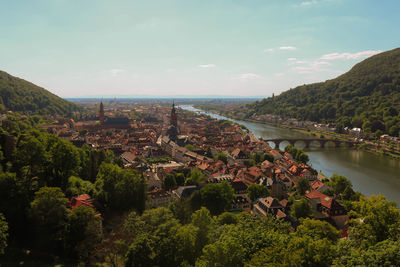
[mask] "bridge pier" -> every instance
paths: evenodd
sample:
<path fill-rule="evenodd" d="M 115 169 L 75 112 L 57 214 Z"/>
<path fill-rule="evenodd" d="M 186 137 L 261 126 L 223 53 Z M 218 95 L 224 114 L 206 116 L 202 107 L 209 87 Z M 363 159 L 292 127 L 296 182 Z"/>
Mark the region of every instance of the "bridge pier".
<path fill-rule="evenodd" d="M 274 141 L 275 147 L 274 149 L 278 149 L 279 150 L 280 145 L 280 141 Z"/>
<path fill-rule="evenodd" d="M 308 141 L 304 140 L 303 142 L 305 143 L 305 147 L 306 149 L 310 148 L 311 141 Z"/>
<path fill-rule="evenodd" d="M 320 148 L 325 148 L 326 146 L 327 140 L 321 140 L 319 141 L 320 145 Z"/>

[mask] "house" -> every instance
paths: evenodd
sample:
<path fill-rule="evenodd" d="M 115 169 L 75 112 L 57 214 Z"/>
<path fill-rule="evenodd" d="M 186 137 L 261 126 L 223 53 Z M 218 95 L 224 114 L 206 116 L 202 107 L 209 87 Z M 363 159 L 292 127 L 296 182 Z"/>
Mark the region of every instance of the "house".
<path fill-rule="evenodd" d="M 273 155 L 274 159 L 275 160 L 279 160 L 283 158 L 281 157 L 283 157 L 279 151 L 275 150 L 271 150 L 270 153 L 271 154 Z"/>
<path fill-rule="evenodd" d="M 256 200 L 254 205 L 253 206 L 253 213 L 257 215 L 265 216 L 269 213 L 278 218 L 284 218 L 287 216 L 286 215 L 283 211 L 284 208 L 279 201 L 271 197 L 267 197 L 265 198 L 260 198 Z"/>
<path fill-rule="evenodd" d="M 69 209 L 70 207 L 72 211 L 79 207 L 80 206 L 85 206 L 95 210 L 95 208 L 93 204 L 93 199 L 87 194 L 83 194 L 75 197 L 71 197 L 69 204 Z M 96 212 L 95 215 L 96 217 L 100 217 L 101 215 L 101 214 Z"/>
<path fill-rule="evenodd" d="M 130 164 L 134 163 L 134 162 L 137 157 L 134 153 L 130 152 L 126 152 L 122 153 L 120 157 L 121 157 L 123 163 L 126 164 Z"/>
<path fill-rule="evenodd" d="M 232 158 L 236 160 L 237 159 L 246 159 L 248 158 L 245 152 L 244 152 L 239 148 L 235 148 L 237 149 L 234 149 L 231 153 Z"/>
<path fill-rule="evenodd" d="M 188 197 L 196 191 L 201 189 L 201 188 L 195 185 L 191 185 L 187 186 L 180 186 L 175 190 L 172 191 L 174 197 L 178 198 L 187 197 Z"/>
<path fill-rule="evenodd" d="M 311 183 L 311 189 L 317 191 L 322 192 L 330 188 L 329 186 L 325 184 L 321 181 L 320 180 L 316 180 L 312 182 Z"/>
<path fill-rule="evenodd" d="M 250 210 L 250 200 L 246 197 L 240 196 L 236 196 L 234 200 L 232 202 L 231 207 L 231 211 L 239 211 Z"/>
<path fill-rule="evenodd" d="M 165 191 L 162 189 L 156 188 L 149 192 L 147 192 L 147 199 L 146 204 L 148 208 L 151 208 L 164 207 L 168 206 L 171 201 L 172 203 L 172 195 L 170 192 L 166 191 Z"/>
<path fill-rule="evenodd" d="M 343 205 L 340 204 L 334 197 L 328 196 L 318 191 L 313 190 L 306 193 L 305 197 L 310 203 L 316 219 L 327 220 L 329 221 L 339 229 L 343 229 L 347 227 L 348 217 L 347 212 Z"/>
<path fill-rule="evenodd" d="M 230 182 L 231 187 L 234 189 L 235 195 L 247 196 L 247 188 L 248 188 L 246 184 L 240 179 L 237 178 Z"/>

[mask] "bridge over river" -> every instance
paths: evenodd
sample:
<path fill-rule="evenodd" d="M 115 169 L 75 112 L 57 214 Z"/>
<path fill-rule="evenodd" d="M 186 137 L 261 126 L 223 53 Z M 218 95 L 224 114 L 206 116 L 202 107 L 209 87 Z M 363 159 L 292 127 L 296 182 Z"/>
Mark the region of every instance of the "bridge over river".
<path fill-rule="evenodd" d="M 275 144 L 275 148 L 279 148 L 280 144 L 283 142 L 287 142 L 293 146 L 297 143 L 303 143 L 305 144 L 305 148 L 309 148 L 312 143 L 319 144 L 319 147 L 324 148 L 328 144 L 333 144 L 335 148 L 336 147 L 340 147 L 343 146 L 352 147 L 359 143 L 355 141 L 338 140 L 334 139 L 320 139 L 316 138 L 312 139 L 300 138 L 279 138 L 277 139 L 262 139 L 267 142 L 271 142 Z"/>

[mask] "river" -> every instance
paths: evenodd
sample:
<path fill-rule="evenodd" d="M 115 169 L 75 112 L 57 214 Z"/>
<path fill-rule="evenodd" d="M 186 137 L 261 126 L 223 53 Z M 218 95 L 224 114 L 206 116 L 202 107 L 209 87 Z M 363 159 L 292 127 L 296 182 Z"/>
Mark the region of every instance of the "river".
<path fill-rule="evenodd" d="M 310 160 L 309 164 L 318 171 L 329 177 L 336 173 L 344 176 L 351 180 L 354 189 L 365 195 L 369 196 L 373 194 L 384 194 L 388 200 L 395 201 L 400 205 L 400 161 L 377 155 L 365 151 L 346 148 L 324 148 L 312 147 L 305 150 L 309 156 Z M 220 115 L 199 110 L 189 105 L 178 106 L 185 110 L 193 111 L 208 115 L 214 118 L 230 120 L 246 126 L 256 137 L 262 137 L 263 139 L 282 138 L 310 138 L 310 136 L 293 130 L 277 127 L 267 124 L 250 122 L 231 119 Z M 280 149 L 283 149 L 289 143 L 281 143 Z"/>

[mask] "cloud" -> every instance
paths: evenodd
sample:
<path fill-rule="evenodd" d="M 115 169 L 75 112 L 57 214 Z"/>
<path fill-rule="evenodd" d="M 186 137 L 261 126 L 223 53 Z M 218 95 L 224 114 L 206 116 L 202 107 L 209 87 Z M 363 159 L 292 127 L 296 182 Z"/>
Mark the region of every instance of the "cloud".
<path fill-rule="evenodd" d="M 293 46 L 283 46 L 279 47 L 279 50 L 289 50 L 290 51 L 297 50 L 297 48 Z"/>
<path fill-rule="evenodd" d="M 296 58 L 289 58 L 286 60 L 291 61 L 296 61 Z"/>
<path fill-rule="evenodd" d="M 284 75 L 284 73 L 275 73 L 274 76 L 279 77 L 285 76 Z"/>
<path fill-rule="evenodd" d="M 380 50 L 365 50 L 367 51 L 363 51 L 355 53 L 332 53 L 323 55 L 320 59 L 323 60 L 331 60 L 346 59 L 344 60 L 355 59 L 366 58 L 377 54 L 383 52 Z"/>
<path fill-rule="evenodd" d="M 305 1 L 301 3 L 301 6 L 308 6 L 313 4 L 317 4 L 319 2 L 317 0 L 313 0 L 311 1 Z"/>
<path fill-rule="evenodd" d="M 274 52 L 274 49 L 272 48 L 268 48 L 270 49 L 266 49 L 262 52 L 266 53 L 269 53 Z"/>
<path fill-rule="evenodd" d="M 315 61 L 311 64 L 314 66 L 331 66 L 332 64 L 328 62 L 322 61 Z"/>
<path fill-rule="evenodd" d="M 203 68 L 214 68 L 217 66 L 214 64 L 204 64 L 202 65 L 198 65 L 198 67 Z"/>
<path fill-rule="evenodd" d="M 262 77 L 261 76 L 253 73 L 243 73 L 245 74 L 240 74 L 238 77 L 239 80 L 244 81 L 257 79 Z"/>
<path fill-rule="evenodd" d="M 107 71 L 110 73 L 113 77 L 114 75 L 114 77 L 119 75 L 120 74 L 125 72 L 125 70 L 123 69 L 111 69 Z"/>
<path fill-rule="evenodd" d="M 330 72 L 335 71 L 327 67 L 333 65 L 329 62 L 317 60 L 315 60 L 311 62 L 303 61 L 298 61 L 289 63 L 289 65 L 301 64 L 301 66 L 294 66 L 293 69 L 294 70 L 300 74 L 308 74 L 320 72 Z M 297 62 L 301 62 L 302 63 L 297 63 Z"/>

